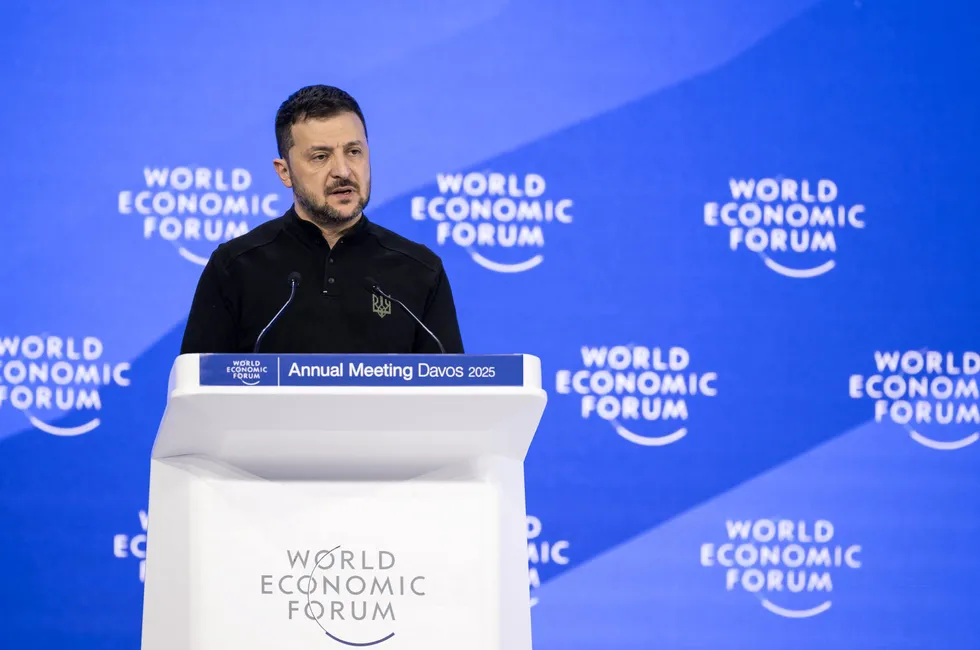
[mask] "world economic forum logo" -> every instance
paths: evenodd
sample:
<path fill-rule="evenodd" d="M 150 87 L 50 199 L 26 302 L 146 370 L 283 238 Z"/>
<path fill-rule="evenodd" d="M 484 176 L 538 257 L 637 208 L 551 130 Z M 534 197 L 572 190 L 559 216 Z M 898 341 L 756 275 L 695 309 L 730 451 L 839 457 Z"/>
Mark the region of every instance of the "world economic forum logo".
<path fill-rule="evenodd" d="M 246 386 L 256 386 L 264 383 L 271 378 L 271 369 L 267 361 L 263 359 L 235 359 L 225 366 L 225 370 L 227 377 L 234 381 Z"/>
<path fill-rule="evenodd" d="M 567 554 L 570 546 L 569 540 L 556 539 L 543 535 L 543 526 L 539 517 L 527 515 L 527 539 L 528 553 L 529 585 L 531 596 L 530 606 L 536 606 L 540 601 L 536 591 L 541 585 L 541 571 L 554 566 L 565 566 L 569 564 L 570 560 Z"/>
<path fill-rule="evenodd" d="M 576 370 L 559 370 L 556 374 L 556 392 L 561 395 L 576 394 L 580 396 L 580 414 L 585 421 L 597 417 L 609 423 L 618 435 L 629 442 L 643 446 L 663 446 L 677 442 L 688 434 L 689 402 L 717 396 L 718 373 L 698 370 L 691 366 L 691 353 L 679 345 L 666 348 L 629 345 L 585 347 L 580 349 L 583 368 Z M 654 428 L 651 423 L 661 423 Z"/>
<path fill-rule="evenodd" d="M 725 522 L 726 540 L 720 543 L 707 542 L 701 545 L 700 560 L 702 566 L 708 568 L 720 567 L 724 570 L 726 591 L 741 591 L 756 595 L 765 609 L 778 616 L 794 619 L 812 618 L 831 609 L 836 579 L 846 571 L 860 568 L 862 547 L 858 544 L 838 542 L 832 521 L 820 519 L 812 522 L 786 519 L 759 519 L 755 520 L 729 520 Z"/>
<path fill-rule="evenodd" d="M 234 386 L 255 386 L 276 385 L 278 381 L 279 357 L 267 355 L 256 355 L 246 356 L 226 354 L 206 354 L 201 356 L 199 361 L 200 379 L 201 385 Z"/>
<path fill-rule="evenodd" d="M 229 170 L 184 166 L 159 168 L 146 166 L 143 171 L 144 188 L 137 190 L 125 190 L 118 193 L 118 210 L 121 215 L 136 215 L 141 218 L 144 240 L 162 240 L 171 243 L 181 257 L 194 264 L 205 265 L 217 244 L 245 234 L 257 222 L 280 216 L 277 206 L 279 195 L 275 193 L 262 193 L 254 190 L 252 174 L 247 169 L 235 168 Z"/>
<path fill-rule="evenodd" d="M 917 350 L 874 351 L 875 372 L 869 375 L 851 374 L 849 384 L 849 396 L 853 399 L 869 399 L 874 401 L 874 418 L 877 423 L 887 420 L 902 426 L 913 440 L 925 447 L 942 451 L 957 451 L 980 441 L 980 391 L 977 386 L 980 372 L 980 354 L 971 350 L 961 353 L 921 349 Z"/>
<path fill-rule="evenodd" d="M 572 222 L 573 200 L 566 198 L 555 198 L 548 195 L 545 179 L 540 174 L 530 173 L 521 175 L 490 172 L 473 172 L 465 174 L 437 174 L 438 196 L 416 196 L 411 199 L 411 217 L 415 220 L 436 222 L 436 242 L 440 247 L 452 243 L 466 250 L 474 261 L 482 267 L 501 273 L 517 273 L 532 269 L 544 262 L 545 233 Z"/>
<path fill-rule="evenodd" d="M 282 575 L 263 574 L 260 578 L 262 596 L 281 596 L 288 621 L 313 622 L 328 639 L 345 646 L 361 647 L 378 646 L 395 637 L 394 627 L 398 618 L 399 604 L 405 600 L 426 597 L 426 576 L 399 573 L 397 557 L 394 552 L 378 549 L 346 549 L 336 546 L 328 550 L 290 549 L 285 552 L 289 567 Z"/>
<path fill-rule="evenodd" d="M 130 384 L 128 362 L 111 362 L 104 359 L 104 345 L 97 337 L 64 337 L 44 334 L 24 336 L 0 336 L 0 408 L 13 408 L 23 412 L 34 427 L 46 433 L 57 436 L 76 436 L 91 432 L 102 423 L 98 414 L 103 407 L 102 390 L 111 386 L 126 387 Z M 56 425 L 51 422 L 55 420 L 81 420 L 78 424 Z"/>
<path fill-rule="evenodd" d="M 704 204 L 703 217 L 706 226 L 728 228 L 729 249 L 734 252 L 745 250 L 758 254 L 766 266 L 775 272 L 786 277 L 801 279 L 818 277 L 831 271 L 837 265 L 834 257 L 838 248 L 838 241 L 847 231 L 865 228 L 863 204 L 846 204 L 839 201 L 839 188 L 833 180 L 821 179 L 815 182 L 781 178 L 729 178 L 730 199 L 723 202 L 708 202 Z"/>
<path fill-rule="evenodd" d="M 148 514 L 145 509 L 141 509 L 138 514 L 140 528 L 140 532 L 132 535 L 127 533 L 120 533 L 113 536 L 113 555 L 119 559 L 136 558 L 139 562 L 139 579 L 141 583 L 145 582 L 146 566 L 146 550 L 148 523 Z"/>

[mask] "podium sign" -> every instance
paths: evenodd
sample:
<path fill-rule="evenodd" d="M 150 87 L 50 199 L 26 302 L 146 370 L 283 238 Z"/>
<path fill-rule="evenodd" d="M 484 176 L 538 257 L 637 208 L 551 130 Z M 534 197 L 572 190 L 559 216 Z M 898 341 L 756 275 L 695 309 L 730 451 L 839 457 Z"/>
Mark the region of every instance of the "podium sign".
<path fill-rule="evenodd" d="M 545 406 L 539 359 L 526 355 L 257 355 L 187 355 L 177 358 L 171 377 L 169 399 L 152 456 L 142 648 L 148 650 L 288 647 L 294 649 L 370 647 L 385 650 L 531 650 L 523 461 Z"/>
<path fill-rule="evenodd" d="M 524 386 L 524 361 L 521 356 L 513 355 L 255 355 L 248 356 L 221 354 L 201 356 L 200 361 L 201 385 L 236 386 L 240 385 L 313 386 Z"/>

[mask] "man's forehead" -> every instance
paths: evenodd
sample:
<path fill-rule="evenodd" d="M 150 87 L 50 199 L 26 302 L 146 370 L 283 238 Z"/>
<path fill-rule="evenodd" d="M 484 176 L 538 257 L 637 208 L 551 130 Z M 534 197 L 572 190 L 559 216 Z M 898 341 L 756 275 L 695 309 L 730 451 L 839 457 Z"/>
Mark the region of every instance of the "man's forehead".
<path fill-rule="evenodd" d="M 339 146 L 358 140 L 364 143 L 365 137 L 363 126 L 357 116 L 352 113 L 344 113 L 328 118 L 312 118 L 301 121 L 293 125 L 292 130 L 294 142 L 298 147 L 303 148 L 310 145 Z"/>

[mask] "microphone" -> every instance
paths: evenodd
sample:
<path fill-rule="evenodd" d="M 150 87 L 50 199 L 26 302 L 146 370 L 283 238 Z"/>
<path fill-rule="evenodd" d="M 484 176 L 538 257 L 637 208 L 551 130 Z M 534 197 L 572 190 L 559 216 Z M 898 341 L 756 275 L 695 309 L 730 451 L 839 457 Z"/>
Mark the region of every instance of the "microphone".
<path fill-rule="evenodd" d="M 261 332 L 257 338 L 253 351 L 253 353 L 258 353 L 261 341 L 269 329 L 284 312 L 294 298 L 296 290 L 300 283 L 302 278 L 301 274 L 294 271 L 287 276 L 291 286 L 290 296 L 276 315 L 271 320 Z"/>
<path fill-rule="evenodd" d="M 371 293 L 376 294 L 397 304 L 421 326 L 437 344 L 441 352 L 445 354 L 445 349 L 443 345 L 436 335 L 405 305 L 400 301 L 383 291 L 376 280 L 369 276 L 364 278 L 365 282 L 365 288 Z"/>

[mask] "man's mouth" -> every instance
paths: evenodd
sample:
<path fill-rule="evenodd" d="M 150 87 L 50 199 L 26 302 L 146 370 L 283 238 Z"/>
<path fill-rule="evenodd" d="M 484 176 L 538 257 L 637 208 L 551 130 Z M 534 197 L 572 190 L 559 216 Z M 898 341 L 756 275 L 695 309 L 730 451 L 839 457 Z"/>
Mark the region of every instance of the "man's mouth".
<path fill-rule="evenodd" d="M 329 193 L 333 195 L 345 198 L 353 196 L 355 191 L 353 187 L 346 186 L 337 189 Z"/>

